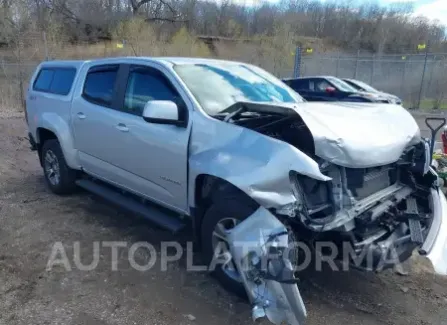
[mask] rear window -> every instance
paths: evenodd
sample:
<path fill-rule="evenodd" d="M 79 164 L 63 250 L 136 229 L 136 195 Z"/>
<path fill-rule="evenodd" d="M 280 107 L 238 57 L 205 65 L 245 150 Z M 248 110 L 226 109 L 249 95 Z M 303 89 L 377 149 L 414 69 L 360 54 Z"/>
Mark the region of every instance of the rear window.
<path fill-rule="evenodd" d="M 40 70 L 40 71 L 34 83 L 33 89 L 37 91 L 45 92 L 50 93 L 61 95 L 67 95 L 71 90 L 76 73 L 76 69 L 72 68 L 44 68 Z"/>
<path fill-rule="evenodd" d="M 88 72 L 84 86 L 83 95 L 84 98 L 92 103 L 108 107 L 110 107 L 112 103 L 113 96 L 115 83 L 118 71 L 118 66 L 108 66 L 103 68 L 99 67 L 95 67 Z"/>

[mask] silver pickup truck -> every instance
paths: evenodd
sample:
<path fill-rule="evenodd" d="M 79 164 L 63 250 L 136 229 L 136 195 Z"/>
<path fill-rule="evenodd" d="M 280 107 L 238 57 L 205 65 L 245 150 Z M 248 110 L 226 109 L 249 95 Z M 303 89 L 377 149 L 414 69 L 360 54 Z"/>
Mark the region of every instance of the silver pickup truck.
<path fill-rule="evenodd" d="M 439 186 L 439 179 L 432 167 L 427 141 L 421 138 L 417 124 L 405 109 L 396 105 L 349 103 L 308 103 L 282 82 L 260 68 L 244 63 L 203 59 L 175 58 L 113 58 L 89 61 L 54 61 L 41 63 L 31 79 L 26 99 L 26 117 L 32 149 L 37 151 L 49 188 L 57 194 L 67 194 L 79 186 L 150 220 L 159 226 L 177 232 L 187 223 L 191 224 L 206 261 L 211 263 L 217 256 L 223 260 L 212 272 L 226 287 L 248 297 L 252 305 L 254 319 L 266 317 L 276 324 L 303 324 L 306 311 L 296 282 L 303 253 L 296 249 L 298 241 L 321 256 L 317 248 L 320 242 L 330 243 L 338 250 L 333 259 L 368 270 L 385 269 L 409 258 L 415 250 L 429 258 L 436 272 L 447 274 L 447 201 Z M 347 243 L 350 247 L 348 259 L 344 259 Z"/>

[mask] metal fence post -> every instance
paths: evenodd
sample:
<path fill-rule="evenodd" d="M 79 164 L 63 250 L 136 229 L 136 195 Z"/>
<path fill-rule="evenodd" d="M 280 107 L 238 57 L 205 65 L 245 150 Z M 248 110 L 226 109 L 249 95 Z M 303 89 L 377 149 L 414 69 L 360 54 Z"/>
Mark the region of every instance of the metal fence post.
<path fill-rule="evenodd" d="M 404 92 L 404 88 L 406 77 L 407 64 L 407 60 L 405 59 L 406 60 L 402 60 L 404 61 L 404 65 L 403 69 L 401 85 L 400 93 L 402 94 L 399 94 L 403 97 L 405 97 L 404 94 L 405 96 Z"/>
<path fill-rule="evenodd" d="M 436 67 L 436 62 L 435 58 L 432 58 L 430 62 L 430 73 L 427 86 L 425 87 L 425 91 L 424 93 L 426 97 L 427 95 L 427 89 L 429 93 L 428 95 L 429 99 L 431 96 L 430 91 L 432 88 L 432 82 L 434 71 L 435 65 Z"/>
<path fill-rule="evenodd" d="M 358 79 L 358 69 L 360 54 L 360 50 L 358 50 L 357 53 L 356 62 L 355 66 L 354 79 Z"/>
<path fill-rule="evenodd" d="M 301 51 L 301 47 L 298 46 L 295 51 L 295 59 L 294 66 L 293 77 L 296 78 L 300 77 L 301 72 L 302 56 Z"/>
<path fill-rule="evenodd" d="M 371 67 L 370 83 L 372 86 L 374 81 L 375 65 L 375 54 L 373 54 L 372 58 Z"/>
<path fill-rule="evenodd" d="M 424 82 L 426 69 L 427 65 L 428 53 L 428 45 L 426 48 L 424 63 L 423 71 L 421 79 L 420 89 L 418 99 L 418 104 L 417 108 L 420 109 L 421 100 L 423 89 Z"/>
<path fill-rule="evenodd" d="M 339 73 L 340 57 L 342 55 L 338 54 L 336 65 L 336 71 L 335 76 L 338 77 Z"/>
<path fill-rule="evenodd" d="M 48 47 L 47 41 L 46 32 L 43 32 L 43 40 L 44 44 L 45 56 L 45 60 L 47 61 L 49 60 Z"/>

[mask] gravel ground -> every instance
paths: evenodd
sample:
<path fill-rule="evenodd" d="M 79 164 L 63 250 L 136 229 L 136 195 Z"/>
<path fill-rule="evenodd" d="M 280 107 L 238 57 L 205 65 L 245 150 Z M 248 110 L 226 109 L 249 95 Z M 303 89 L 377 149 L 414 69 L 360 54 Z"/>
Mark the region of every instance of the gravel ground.
<path fill-rule="evenodd" d="M 124 241 L 130 244 L 144 239 L 159 249 L 161 241 L 175 239 L 171 234 L 154 228 L 144 221 L 119 211 L 83 192 L 67 197 L 61 197 L 51 194 L 45 184 L 35 153 L 29 151 L 23 118 L 2 116 L 0 123 L 0 324 L 59 324 L 88 325 L 123 324 L 208 324 L 251 324 L 249 305 L 225 291 L 214 279 L 206 274 L 186 271 L 185 260 L 170 264 L 165 273 L 157 266 L 144 273 L 131 268 L 125 253 L 119 253 L 118 271 L 111 271 L 111 249 L 101 248 L 99 265 L 94 271 L 66 270 L 60 266 L 47 271 L 46 267 L 54 242 L 63 242 L 69 260 L 73 265 L 73 243 L 79 241 L 81 245 L 81 259 L 86 265 L 92 261 L 93 241 Z M 390 324 L 447 324 L 447 279 L 433 275 L 424 259 L 416 258 L 412 261 L 409 276 L 398 275 L 392 271 L 376 274 L 357 272 L 306 272 L 301 277 L 300 289 L 308 310 L 308 325 L 360 324 L 365 325 Z M 146 261 L 149 257 L 142 250 L 138 257 L 139 261 Z M 192 238 L 187 233 L 179 238 L 183 244 Z"/>

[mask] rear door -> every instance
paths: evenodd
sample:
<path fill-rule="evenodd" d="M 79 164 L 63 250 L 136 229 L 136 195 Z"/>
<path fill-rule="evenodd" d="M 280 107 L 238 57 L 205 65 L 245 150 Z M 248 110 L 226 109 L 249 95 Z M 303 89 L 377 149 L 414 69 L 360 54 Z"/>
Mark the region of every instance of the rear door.
<path fill-rule="evenodd" d="M 109 180 L 113 180 L 114 170 L 113 166 L 109 165 L 118 151 L 116 127 L 117 123 L 116 111 L 113 107 L 117 100 L 118 82 L 118 76 L 121 68 L 119 64 L 103 64 L 90 67 L 80 78 L 84 81 L 79 95 L 74 98 L 71 113 L 71 117 L 75 138 L 75 145 L 79 152 L 79 158 L 82 166 L 86 171 L 99 177 Z"/>

